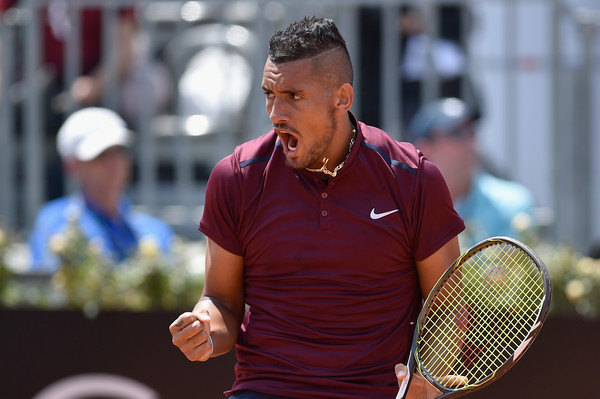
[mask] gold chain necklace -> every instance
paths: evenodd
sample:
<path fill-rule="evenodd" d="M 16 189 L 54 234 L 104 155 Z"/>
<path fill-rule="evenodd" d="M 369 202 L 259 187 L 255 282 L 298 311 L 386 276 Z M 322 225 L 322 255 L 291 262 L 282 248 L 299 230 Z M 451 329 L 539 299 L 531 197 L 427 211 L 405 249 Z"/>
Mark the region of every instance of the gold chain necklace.
<path fill-rule="evenodd" d="M 323 158 L 323 164 L 321 168 L 317 169 L 306 168 L 307 171 L 318 173 L 323 173 L 332 177 L 336 177 L 339 170 L 343 167 L 345 163 L 348 159 L 354 145 L 356 136 L 356 130 L 354 127 L 352 131 L 353 134 L 349 144 L 349 148 L 348 153 L 345 159 L 331 171 L 327 168 L 327 164 L 329 160 L 327 157 Z"/>

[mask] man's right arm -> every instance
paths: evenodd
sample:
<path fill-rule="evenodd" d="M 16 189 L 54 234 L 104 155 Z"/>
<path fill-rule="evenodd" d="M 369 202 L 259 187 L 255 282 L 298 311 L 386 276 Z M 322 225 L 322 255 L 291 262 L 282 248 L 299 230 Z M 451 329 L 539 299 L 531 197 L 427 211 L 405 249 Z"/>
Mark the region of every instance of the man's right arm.
<path fill-rule="evenodd" d="M 243 258 L 224 249 L 209 238 L 207 243 L 204 291 L 202 296 L 192 312 L 187 312 L 181 315 L 171 324 L 170 329 L 173 339 L 173 343 L 192 361 L 206 361 L 209 357 L 224 354 L 233 348 L 237 340 L 245 309 L 243 277 Z"/>

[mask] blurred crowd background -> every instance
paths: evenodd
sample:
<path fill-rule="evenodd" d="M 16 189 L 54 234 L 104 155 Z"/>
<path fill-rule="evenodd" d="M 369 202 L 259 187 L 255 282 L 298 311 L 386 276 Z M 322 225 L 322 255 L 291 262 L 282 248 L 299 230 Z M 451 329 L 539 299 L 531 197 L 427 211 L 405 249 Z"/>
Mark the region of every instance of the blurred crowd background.
<path fill-rule="evenodd" d="M 4 325 L 1 350 L 7 359 L 0 397 L 51 397 L 34 394 L 77 385 L 111 388 L 125 376 L 170 398 L 193 394 L 216 398 L 231 385 L 234 355 L 215 359 L 199 372 L 170 343 L 167 328 L 173 315 L 150 310 L 190 310 L 203 289 L 204 239 L 196 228 L 202 215 L 205 185 L 215 163 L 233 151 L 235 145 L 271 130 L 260 83 L 270 35 L 293 20 L 313 14 L 333 18 L 346 39 L 355 69 L 355 100 L 352 110 L 359 120 L 380 127 L 398 140 L 414 140 L 441 164 L 461 164 L 461 153 L 442 150 L 426 140 L 424 124 L 417 138 L 412 120 L 422 106 L 444 97 L 458 97 L 469 108 L 471 122 L 448 132 L 452 139 L 474 147 L 487 174 L 520 184 L 532 198 L 533 210 L 529 217 L 512 220 L 520 239 L 533 246 L 550 270 L 554 286 L 553 307 L 554 314 L 580 315 L 589 320 L 556 320 L 536 355 L 496 395 L 486 390 L 485 397 L 506 397 L 517 386 L 535 391 L 527 397 L 592 397 L 594 366 L 576 368 L 571 375 L 553 374 L 548 354 L 566 364 L 598 359 L 598 345 L 561 345 L 571 340 L 597 336 L 598 326 L 587 321 L 600 316 L 600 15 L 600 13 L 600 0 L 0 0 L 0 312 Z M 42 243 L 59 223 L 56 208 L 49 218 L 44 206 L 84 185 L 66 171 L 83 173 L 85 161 L 65 169 L 63 161 L 75 150 L 69 145 L 57 152 L 57 133 L 67 124 L 66 144 L 78 141 L 80 135 L 94 130 L 92 125 L 108 119 L 115 135 L 110 139 L 119 149 L 96 146 L 89 149 L 110 172 L 111 181 L 122 189 L 126 168 L 132 167 L 126 211 L 115 220 L 136 221 L 121 227 L 95 210 L 83 208 L 80 226 L 68 219 L 64 231 L 49 238 L 48 247 L 58 258 L 54 269 L 36 269 L 27 240 Z M 97 226 L 123 248 L 117 263 L 103 256 L 95 238 L 84 235 Z M 157 243 L 140 238 L 131 226 L 153 231 L 171 244 L 172 257 L 163 257 Z M 86 107 L 102 107 L 116 112 L 124 121 L 111 112 L 69 125 L 65 120 Z M 517 191 L 499 184 L 501 202 Z M 80 309 L 84 312 L 42 312 L 38 309 Z M 133 141 L 123 132 L 123 123 L 133 132 Z M 569 384 L 545 384 L 549 378 Z"/>
<path fill-rule="evenodd" d="M 182 1 L 170 0 L 0 0 L 0 228 L 26 239 L 38 211 L 45 202 L 70 191 L 55 146 L 56 132 L 69 114 L 83 106 L 97 105 L 117 111 L 137 135 L 133 148 L 134 172 L 129 194 L 136 208 L 165 220 L 179 236 L 200 240 L 197 226 L 203 211 L 204 187 L 213 165 L 241 142 L 258 136 L 270 130 L 260 83 L 269 36 L 292 20 L 309 14 L 333 17 L 347 40 L 355 67 L 355 103 L 352 111 L 365 122 L 379 126 L 401 141 L 407 139 L 407 124 L 420 105 L 444 96 L 459 97 L 479 112 L 478 149 L 485 167 L 494 174 L 523 184 L 532 191 L 536 207 L 532 222 L 540 235 L 587 253 L 600 237 L 600 158 L 600 74 L 600 5 L 595 0 L 439 0 L 422 1 L 363 0 L 277 1 L 255 0 Z"/>

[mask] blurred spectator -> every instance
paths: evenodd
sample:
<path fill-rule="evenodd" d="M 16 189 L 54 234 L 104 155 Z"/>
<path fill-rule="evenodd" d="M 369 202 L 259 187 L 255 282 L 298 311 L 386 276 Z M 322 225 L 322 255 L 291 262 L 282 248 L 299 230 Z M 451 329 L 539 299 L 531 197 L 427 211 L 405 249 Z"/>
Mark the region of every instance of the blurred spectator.
<path fill-rule="evenodd" d="M 449 187 L 455 208 L 466 224 L 466 230 L 459 236 L 463 250 L 486 238 L 501 235 L 515 237 L 519 234 L 514 223 L 523 221 L 515 217 L 522 216 L 531 223 L 533 200 L 533 196 L 527 188 L 518 183 L 499 178 L 485 171 L 480 160 L 476 144 L 476 124 L 478 118 L 466 103 L 456 98 L 444 98 L 425 105 L 416 113 L 409 126 L 409 134 L 411 139 L 427 158 L 436 164 L 442 173 Z"/>
<path fill-rule="evenodd" d="M 37 72 L 36 81 L 42 84 L 44 120 L 43 124 L 48 143 L 45 156 L 47 160 L 46 176 L 47 180 L 47 198 L 51 199 L 62 195 L 64 182 L 59 159 L 53 145 L 56 133 L 69 111 L 86 106 L 99 106 L 104 103 L 105 90 L 113 81 L 117 93 L 111 108 L 116 109 L 129 125 L 135 127 L 142 115 L 162 112 L 170 106 L 173 90 L 171 75 L 164 65 L 151 57 L 146 57 L 139 36 L 137 17 L 133 6 L 117 8 L 116 24 L 108 33 L 104 31 L 106 14 L 104 8 L 83 6 L 74 0 L 50 0 L 47 6 L 40 6 L 41 64 Z M 67 76 L 67 49 L 69 41 L 80 45 L 73 53 L 79 56 L 77 67 L 80 75 L 72 77 Z M 111 40 L 110 46 L 111 56 L 115 63 L 107 70 L 103 52 L 106 38 Z M 18 0 L 0 0 L 0 11 L 13 7 L 23 7 L 27 4 Z M 14 72 L 18 80 L 23 78 L 23 70 L 18 70 Z M 24 65 L 21 59 L 15 65 Z M 16 58 L 24 54 L 14 54 Z M 77 40 L 72 39 L 79 33 Z M 27 93 L 20 93 L 23 98 Z M 26 28 L 22 33 L 28 33 Z"/>
<path fill-rule="evenodd" d="M 3 13 L 11 7 L 13 1 L 16 1 L 14 0 L 0 0 L 0 18 L 4 17 L 3 16 Z M 2 97 L 2 80 L 3 76 L 2 71 L 2 43 L 0 40 L 0 101 L 2 100 L 1 95 Z"/>
<path fill-rule="evenodd" d="M 16 2 L 18 0 L 0 0 L 0 12 L 3 12 L 7 10 L 13 6 Z"/>
<path fill-rule="evenodd" d="M 141 240 L 151 240 L 163 253 L 168 254 L 175 233 L 161 220 L 133 210 L 130 202 L 124 194 L 127 187 L 131 171 L 131 163 L 128 151 L 132 143 L 133 133 L 127 129 L 124 119 L 112 111 L 102 108 L 91 107 L 80 110 L 72 114 L 60 128 L 57 138 L 57 149 L 61 156 L 66 173 L 73 179 L 78 188 L 76 193 L 51 201 L 43 206 L 38 215 L 30 237 L 30 244 L 33 260 L 32 271 L 55 271 L 58 266 L 58 259 L 49 246 L 50 240 L 55 234 L 63 232 L 71 221 L 76 220 L 83 233 L 110 259 L 116 262 L 122 261 L 135 253 Z"/>
<path fill-rule="evenodd" d="M 48 5 L 40 8 L 42 63 L 39 80 L 45 84 L 49 117 L 48 123 L 53 124 L 57 128 L 62 123 L 61 116 L 69 105 L 68 101 L 84 106 L 99 104 L 102 94 L 104 74 L 101 67 L 102 47 L 102 10 L 98 8 L 82 8 L 79 14 L 80 29 L 80 58 L 78 64 L 80 75 L 72 82 L 67 82 L 65 74 L 65 57 L 67 41 L 75 32 L 70 4 L 73 0 L 50 0 Z M 117 65 L 116 70 L 118 79 L 124 78 L 133 64 L 134 40 L 136 28 L 136 22 L 133 8 L 120 8 L 117 26 L 114 32 Z M 24 7 L 25 3 L 18 0 L 0 0 L 0 11 L 4 12 L 9 9 Z M 18 71 L 17 75 L 22 77 L 22 71 Z"/>
<path fill-rule="evenodd" d="M 145 102 L 139 100 L 145 85 L 151 85 L 153 104 L 158 111 L 166 107 L 171 96 L 171 83 L 166 68 L 155 61 L 144 64 L 141 44 L 138 40 L 138 27 L 134 7 L 119 7 L 116 27 L 107 35 L 103 30 L 105 11 L 100 8 L 84 7 L 80 9 L 80 58 L 79 62 L 80 74 L 73 82 L 66 81 L 65 70 L 65 57 L 68 38 L 75 33 L 73 24 L 71 0 L 51 0 L 48 6 L 44 8 L 41 16 L 43 24 L 44 67 L 49 83 L 50 103 L 53 113 L 60 115 L 74 104 L 78 106 L 92 106 L 101 104 L 104 89 L 111 79 L 116 79 L 118 92 L 117 110 L 130 124 L 136 123 L 140 113 L 139 106 Z M 103 69 L 103 40 L 107 37 L 113 38 L 114 59 L 116 63 L 115 72 L 116 76 L 111 76 Z M 135 93 L 136 97 L 131 98 L 130 92 Z"/>
<path fill-rule="evenodd" d="M 474 106 L 476 94 L 467 73 L 467 57 L 465 51 L 460 44 L 466 31 L 463 23 L 465 19 L 462 14 L 467 12 L 463 6 L 449 5 L 438 5 L 431 17 L 436 17 L 436 21 L 428 21 L 424 19 L 422 7 L 418 6 L 402 6 L 399 21 L 402 51 L 401 61 L 403 124 L 407 125 L 425 99 L 423 97 L 424 83 L 434 75 L 437 79 L 438 86 L 433 88 L 435 97 L 458 97 Z M 426 28 L 426 23 L 435 24 L 439 27 L 434 37 Z"/>

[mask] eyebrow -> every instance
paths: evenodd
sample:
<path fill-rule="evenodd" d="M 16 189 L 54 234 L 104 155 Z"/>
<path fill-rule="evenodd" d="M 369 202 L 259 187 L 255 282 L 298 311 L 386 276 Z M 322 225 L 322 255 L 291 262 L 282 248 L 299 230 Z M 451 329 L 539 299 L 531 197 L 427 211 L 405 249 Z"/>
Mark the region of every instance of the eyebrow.
<path fill-rule="evenodd" d="M 306 92 L 306 89 L 291 87 L 289 88 L 284 88 L 276 91 L 280 93 L 288 93 L 286 94 L 293 93 L 298 93 L 300 94 Z M 261 87 L 263 91 L 267 92 L 273 92 L 274 90 L 269 89 L 266 85 L 262 85 Z"/>

